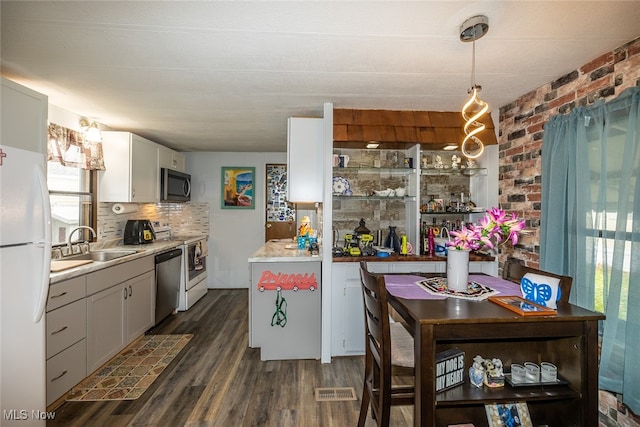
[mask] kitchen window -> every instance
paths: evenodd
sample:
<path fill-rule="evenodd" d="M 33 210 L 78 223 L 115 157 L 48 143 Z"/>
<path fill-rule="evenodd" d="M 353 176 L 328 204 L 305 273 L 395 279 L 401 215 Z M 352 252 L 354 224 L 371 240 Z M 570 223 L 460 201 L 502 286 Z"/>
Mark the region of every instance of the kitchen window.
<path fill-rule="evenodd" d="M 66 244 L 69 233 L 75 228 L 81 225 L 90 226 L 96 230 L 95 211 L 95 200 L 92 185 L 96 177 L 96 172 L 72 167 L 66 167 L 55 161 L 49 161 L 47 167 L 47 181 L 49 189 L 52 217 L 52 245 Z M 73 237 L 74 241 L 81 238 L 91 242 L 92 236 L 88 230 L 82 228 Z"/>
<path fill-rule="evenodd" d="M 104 169 L 102 150 L 102 143 L 87 141 L 82 133 L 51 123 L 48 129 L 48 149 L 47 182 L 49 189 L 52 218 L 52 245 L 61 245 L 66 243 L 70 232 L 79 226 L 89 226 L 97 231 L 96 206 L 96 192 L 97 170 Z M 88 229 L 80 229 L 71 237 L 75 240 L 91 241 L 93 237 Z"/>

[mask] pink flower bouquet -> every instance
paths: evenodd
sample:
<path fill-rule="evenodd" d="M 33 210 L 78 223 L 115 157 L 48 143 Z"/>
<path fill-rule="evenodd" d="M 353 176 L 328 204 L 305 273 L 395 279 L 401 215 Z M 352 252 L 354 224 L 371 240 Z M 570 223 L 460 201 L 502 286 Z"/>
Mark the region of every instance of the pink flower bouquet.
<path fill-rule="evenodd" d="M 526 233 L 525 226 L 525 220 L 519 220 L 515 214 L 508 215 L 504 210 L 495 207 L 486 211 L 485 217 L 480 220 L 478 224 L 474 224 L 468 229 L 464 224 L 459 231 L 452 231 L 451 234 L 454 238 L 451 242 L 447 242 L 447 246 L 460 250 L 470 250 L 475 251 L 486 248 L 492 250 L 501 244 L 509 241 L 515 246 L 518 242 L 520 234 Z"/>

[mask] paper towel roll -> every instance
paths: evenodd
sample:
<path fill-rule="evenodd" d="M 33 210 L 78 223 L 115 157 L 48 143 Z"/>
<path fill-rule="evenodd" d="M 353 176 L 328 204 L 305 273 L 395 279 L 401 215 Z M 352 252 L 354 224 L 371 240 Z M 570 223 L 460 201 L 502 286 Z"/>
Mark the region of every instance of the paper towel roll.
<path fill-rule="evenodd" d="M 138 210 L 138 205 L 136 204 L 127 204 L 115 203 L 112 208 L 112 211 L 116 214 L 122 214 L 126 213 L 137 212 Z"/>

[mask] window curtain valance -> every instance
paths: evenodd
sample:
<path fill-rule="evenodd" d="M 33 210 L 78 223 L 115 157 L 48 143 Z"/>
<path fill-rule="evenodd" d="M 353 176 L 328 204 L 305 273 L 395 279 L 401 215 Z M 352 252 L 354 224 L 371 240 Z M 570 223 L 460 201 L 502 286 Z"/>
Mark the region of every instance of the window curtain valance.
<path fill-rule="evenodd" d="M 48 128 L 48 161 L 58 161 L 62 165 L 68 167 L 74 167 L 89 170 L 105 170 L 102 146 L 102 142 L 95 142 L 87 141 L 82 133 L 51 123 Z"/>

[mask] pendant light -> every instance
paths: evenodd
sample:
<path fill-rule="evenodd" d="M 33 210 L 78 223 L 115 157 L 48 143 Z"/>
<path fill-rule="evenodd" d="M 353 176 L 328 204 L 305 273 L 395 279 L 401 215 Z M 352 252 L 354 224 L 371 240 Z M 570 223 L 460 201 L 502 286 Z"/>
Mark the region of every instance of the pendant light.
<path fill-rule="evenodd" d="M 484 151 L 484 145 L 477 135 L 484 130 L 486 126 L 478 120 L 488 111 L 488 104 L 479 98 L 479 93 L 482 88 L 475 81 L 475 41 L 481 38 L 487 33 L 489 28 L 488 19 L 485 15 L 478 15 L 470 18 L 463 22 L 460 28 L 460 41 L 473 43 L 472 58 L 471 87 L 468 92 L 471 96 L 462 108 L 462 116 L 465 121 L 464 130 L 466 136 L 461 145 L 462 154 L 469 159 L 474 159 L 480 157 Z"/>

